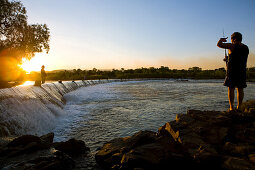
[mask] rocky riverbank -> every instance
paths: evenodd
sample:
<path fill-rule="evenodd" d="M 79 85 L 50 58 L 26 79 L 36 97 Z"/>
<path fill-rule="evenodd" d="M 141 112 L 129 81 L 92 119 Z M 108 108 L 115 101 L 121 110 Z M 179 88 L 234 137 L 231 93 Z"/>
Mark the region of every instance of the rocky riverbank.
<path fill-rule="evenodd" d="M 255 169 L 255 101 L 249 101 L 243 104 L 242 111 L 221 112 L 219 111 L 208 111 L 190 110 L 185 114 L 178 114 L 175 121 L 168 122 L 163 126 L 159 128 L 158 132 L 146 131 L 141 131 L 129 137 L 120 138 L 114 139 L 104 144 L 96 154 L 95 158 L 98 164 L 104 169 L 166 169 L 215 169 Z"/>

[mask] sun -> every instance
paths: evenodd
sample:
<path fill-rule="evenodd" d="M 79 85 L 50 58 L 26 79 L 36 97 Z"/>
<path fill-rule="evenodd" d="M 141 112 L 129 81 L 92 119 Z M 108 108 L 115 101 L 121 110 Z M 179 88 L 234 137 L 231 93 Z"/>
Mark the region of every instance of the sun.
<path fill-rule="evenodd" d="M 30 60 L 28 60 L 24 58 L 22 60 L 22 64 L 19 66 L 28 73 L 30 73 L 32 71 L 40 71 L 42 65 L 44 65 L 44 59 L 43 61 L 42 56 L 38 56 L 38 55 L 36 56 Z"/>

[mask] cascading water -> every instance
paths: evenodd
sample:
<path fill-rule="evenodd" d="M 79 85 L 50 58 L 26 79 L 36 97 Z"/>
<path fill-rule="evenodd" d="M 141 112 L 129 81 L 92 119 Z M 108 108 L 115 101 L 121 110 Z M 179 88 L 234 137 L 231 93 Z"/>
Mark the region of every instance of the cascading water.
<path fill-rule="evenodd" d="M 28 134 L 41 135 L 50 132 L 54 129 L 57 118 L 65 113 L 62 109 L 65 103 L 63 95 L 67 93 L 82 87 L 94 84 L 105 83 L 110 81 L 104 80 L 99 81 L 95 80 L 87 80 L 85 81 L 65 81 L 61 83 L 56 82 L 52 83 L 44 84 L 40 87 L 29 85 L 31 86 L 22 86 L 4 89 L 0 89 L 0 137 L 12 135 L 19 135 Z"/>

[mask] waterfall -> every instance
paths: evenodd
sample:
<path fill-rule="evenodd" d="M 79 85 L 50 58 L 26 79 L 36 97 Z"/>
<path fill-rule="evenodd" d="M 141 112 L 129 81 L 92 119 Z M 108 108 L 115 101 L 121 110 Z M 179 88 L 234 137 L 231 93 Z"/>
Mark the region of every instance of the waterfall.
<path fill-rule="evenodd" d="M 58 82 L 42 84 L 41 87 L 35 86 L 22 86 L 14 87 L 10 88 L 0 89 L 0 137 L 14 135 L 21 135 L 26 134 L 41 135 L 49 132 L 54 129 L 57 118 L 66 113 L 61 109 L 64 107 L 65 101 L 63 96 L 67 93 L 75 90 L 82 87 L 115 81 L 117 80 L 87 80 L 85 81 L 64 81 L 61 83 Z"/>

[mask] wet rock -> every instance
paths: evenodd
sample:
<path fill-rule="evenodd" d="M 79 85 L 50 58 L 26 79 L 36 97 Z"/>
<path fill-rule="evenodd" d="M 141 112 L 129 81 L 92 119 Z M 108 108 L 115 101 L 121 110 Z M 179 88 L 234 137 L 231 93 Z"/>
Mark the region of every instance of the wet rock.
<path fill-rule="evenodd" d="M 87 152 L 85 151 L 89 151 L 89 148 L 86 146 L 84 141 L 74 139 L 74 138 L 71 139 L 65 142 L 59 142 L 53 143 L 54 148 L 58 150 L 68 154 L 69 155 L 77 155 Z"/>

